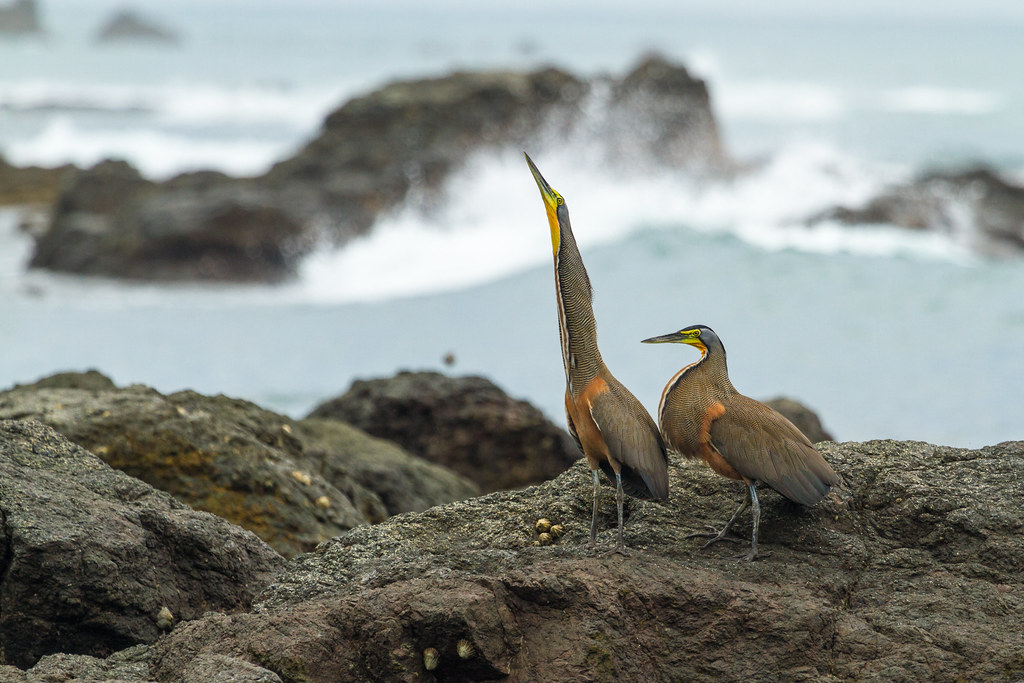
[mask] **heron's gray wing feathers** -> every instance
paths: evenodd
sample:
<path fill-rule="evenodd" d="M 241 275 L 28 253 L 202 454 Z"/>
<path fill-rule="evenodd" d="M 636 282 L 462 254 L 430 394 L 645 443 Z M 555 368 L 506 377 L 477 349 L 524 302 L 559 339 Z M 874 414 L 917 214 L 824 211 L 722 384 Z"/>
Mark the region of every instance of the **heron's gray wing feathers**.
<path fill-rule="evenodd" d="M 711 423 L 710 432 L 712 445 L 732 467 L 745 477 L 764 483 L 792 501 L 806 505 L 813 505 L 826 495 L 832 486 L 839 483 L 839 477 L 798 428 L 776 411 L 757 401 L 738 394 L 731 400 L 723 415 Z"/>
<path fill-rule="evenodd" d="M 633 497 L 668 499 L 667 453 L 663 439 L 654 421 L 640 402 L 620 383 L 609 376 L 609 390 L 591 401 L 591 413 L 607 445 L 609 454 L 620 464 L 624 490 Z M 602 469 L 613 479 L 614 474 L 609 464 L 601 462 Z"/>

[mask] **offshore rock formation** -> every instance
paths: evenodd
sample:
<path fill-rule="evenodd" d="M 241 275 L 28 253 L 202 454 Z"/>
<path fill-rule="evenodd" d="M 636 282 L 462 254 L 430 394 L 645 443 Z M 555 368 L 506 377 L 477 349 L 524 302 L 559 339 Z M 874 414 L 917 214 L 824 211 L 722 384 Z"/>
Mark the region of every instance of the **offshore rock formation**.
<path fill-rule="evenodd" d="M 176 33 L 132 11 L 119 11 L 110 18 L 97 32 L 95 39 L 97 43 L 111 43 L 128 41 L 133 42 L 148 42 L 170 44 L 175 44 L 179 42 L 179 38 Z"/>
<path fill-rule="evenodd" d="M 434 505 L 476 495 L 480 489 L 454 472 L 411 456 L 392 443 L 373 438 L 347 425 L 313 420 L 302 422 L 262 409 L 248 402 L 223 396 L 208 397 L 188 390 L 166 396 L 141 384 L 119 389 L 100 373 L 66 373 L 0 392 L 0 419 L 36 419 L 52 427 L 72 441 L 100 456 L 106 463 L 171 494 L 197 509 L 211 512 L 253 532 L 286 557 L 314 549 L 317 544 L 361 524 L 376 523 L 401 512 L 424 510 Z"/>
<path fill-rule="evenodd" d="M 155 644 L 128 649 L 106 659 L 53 655 L 27 673 L 0 666 L 0 681 L 103 680 L 103 675 L 129 681 L 238 680 L 242 681 L 483 680 L 721 680 L 1014 681 L 1024 676 L 1024 642 L 1020 637 L 1020 615 L 1024 609 L 1024 517 L 1019 502 L 1024 492 L 1024 441 L 968 451 L 914 442 L 877 441 L 819 446 L 846 483 L 815 508 L 801 509 L 769 491 L 762 496 L 764 557 L 750 564 L 727 559 L 733 547 L 723 543 L 704 551 L 687 534 L 727 518 L 743 492 L 699 463 L 671 460 L 671 499 L 665 504 L 629 501 L 625 528 L 630 557 L 587 552 L 590 479 L 582 462 L 549 483 L 396 516 L 374 527 L 359 527 L 294 559 L 246 613 L 211 614 L 179 624 Z M 562 524 L 566 533 L 551 546 L 533 546 L 538 516 Z M 612 487 L 604 487 L 600 544 L 608 549 L 614 537 Z M 736 532 L 748 535 L 750 522 L 742 521 Z"/>
<path fill-rule="evenodd" d="M 292 276 L 300 259 L 322 239 L 339 245 L 371 230 L 379 215 L 413 199 L 429 204 L 447 178 L 482 150 L 539 148 L 553 139 L 587 139 L 608 164 L 658 163 L 716 174 L 729 167 L 710 108 L 706 85 L 681 67 L 652 57 L 623 79 L 582 80 L 557 68 L 528 72 L 459 72 L 440 78 L 394 83 L 347 103 L 328 116 L 319 134 L 300 151 L 259 178 L 237 179 L 210 172 L 191 174 L 162 183 L 149 182 L 124 163 L 105 162 L 77 174 L 60 197 L 48 230 L 39 237 L 31 266 L 75 273 L 158 280 L 278 281 Z"/>
<path fill-rule="evenodd" d="M 33 0 L 15 0 L 10 4 L 0 5 L 0 37 L 11 36 L 39 35 L 45 32 L 39 18 L 38 4 Z"/>
<path fill-rule="evenodd" d="M 390 378 L 356 381 L 345 394 L 321 404 L 313 410 L 310 417 L 326 417 L 346 422 L 375 436 L 394 441 L 410 452 L 456 471 L 479 485 L 484 492 L 521 487 L 551 479 L 567 469 L 582 454 L 566 431 L 555 426 L 538 410 L 527 402 L 512 399 L 490 381 L 481 377 L 449 377 L 433 372 L 402 372 Z"/>
<path fill-rule="evenodd" d="M 893 187 L 861 207 L 837 207 L 810 218 L 808 222 L 812 224 L 831 219 L 846 224 L 884 224 L 913 230 L 930 231 L 951 236 L 954 240 L 973 251 L 992 256 L 1024 256 L 1024 187 L 1007 181 L 991 169 L 980 167 L 964 171 L 927 174 L 909 183 Z"/>

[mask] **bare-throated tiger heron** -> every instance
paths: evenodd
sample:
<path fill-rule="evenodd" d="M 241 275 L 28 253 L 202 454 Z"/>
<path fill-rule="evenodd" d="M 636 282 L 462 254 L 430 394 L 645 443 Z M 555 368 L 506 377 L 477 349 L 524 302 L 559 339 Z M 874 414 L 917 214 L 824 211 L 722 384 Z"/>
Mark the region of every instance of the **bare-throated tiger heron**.
<path fill-rule="evenodd" d="M 724 346 L 714 331 L 704 325 L 695 325 L 672 333 L 647 339 L 642 343 L 682 343 L 697 347 L 702 358 L 677 372 L 663 390 L 659 406 L 659 423 L 665 440 L 684 457 L 703 459 L 717 474 L 744 482 L 747 486 L 746 498 L 719 533 L 698 535 L 713 536 L 703 547 L 720 540 L 729 540 L 726 534 L 739 515 L 752 505 L 753 523 L 751 549 L 743 558 L 749 561 L 757 556 L 760 509 L 756 488 L 758 482 L 766 484 L 791 501 L 805 505 L 815 505 L 841 480 L 801 431 L 775 410 L 738 392 L 729 379 Z"/>
<path fill-rule="evenodd" d="M 596 323 L 592 307 L 592 288 L 571 228 L 567 206 L 562 196 L 550 187 L 527 154 L 526 159 L 541 193 L 548 218 L 553 251 L 559 331 L 566 379 L 565 407 L 569 431 L 582 451 L 593 474 L 593 509 L 589 543 L 592 548 L 595 543 L 600 491 L 599 468 L 615 483 L 618 520 L 618 535 L 615 551 L 624 552 L 623 533 L 623 493 L 646 499 L 668 499 L 667 453 L 663 439 L 653 419 L 633 394 L 612 375 L 603 361 L 597 344 Z"/>

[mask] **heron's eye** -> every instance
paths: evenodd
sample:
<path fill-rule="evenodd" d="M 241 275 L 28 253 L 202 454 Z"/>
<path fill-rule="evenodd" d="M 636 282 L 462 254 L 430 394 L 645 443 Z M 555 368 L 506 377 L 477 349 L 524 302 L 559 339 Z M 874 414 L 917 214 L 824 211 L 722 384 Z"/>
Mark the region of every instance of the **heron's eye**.
<path fill-rule="evenodd" d="M 561 196 L 557 196 L 556 201 L 557 205 L 561 206 L 562 205 L 564 204 L 564 200 Z"/>
<path fill-rule="evenodd" d="M 698 328 L 694 330 L 690 331 L 690 335 L 696 338 L 700 338 L 701 332 Z"/>

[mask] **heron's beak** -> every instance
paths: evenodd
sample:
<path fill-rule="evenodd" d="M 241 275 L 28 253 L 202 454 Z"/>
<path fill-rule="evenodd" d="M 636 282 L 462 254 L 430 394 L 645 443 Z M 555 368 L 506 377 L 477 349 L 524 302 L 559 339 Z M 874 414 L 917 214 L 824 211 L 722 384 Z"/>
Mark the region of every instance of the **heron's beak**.
<path fill-rule="evenodd" d="M 672 333 L 649 338 L 641 341 L 641 343 L 688 343 L 690 340 L 682 335 L 680 332 L 674 332 Z"/>
<path fill-rule="evenodd" d="M 524 155 L 540 191 L 545 207 L 550 227 L 553 252 L 557 254 L 560 241 L 560 235 L 559 222 L 557 216 L 557 205 L 558 197 L 547 182 L 543 177 L 530 157 L 524 151 Z"/>

